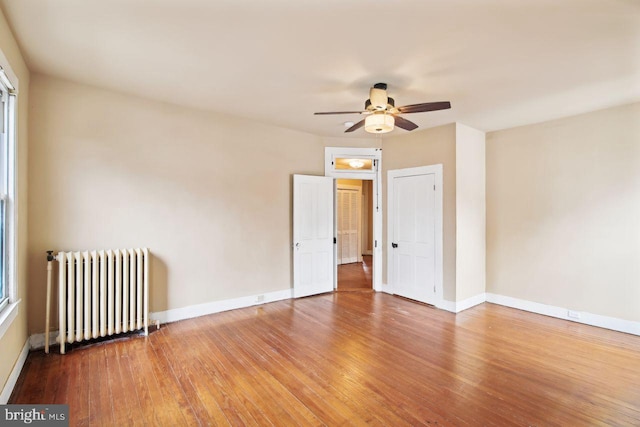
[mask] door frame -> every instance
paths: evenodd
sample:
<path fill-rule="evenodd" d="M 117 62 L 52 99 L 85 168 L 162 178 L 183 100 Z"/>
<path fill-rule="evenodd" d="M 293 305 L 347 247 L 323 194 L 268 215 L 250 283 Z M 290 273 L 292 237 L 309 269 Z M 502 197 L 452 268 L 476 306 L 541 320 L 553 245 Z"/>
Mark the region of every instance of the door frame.
<path fill-rule="evenodd" d="M 325 176 L 345 179 L 372 180 L 373 231 L 372 282 L 373 290 L 378 292 L 382 291 L 382 250 L 383 246 L 382 231 L 383 218 L 382 213 L 382 182 L 381 178 L 382 164 L 382 148 L 329 147 L 325 147 Z M 374 170 L 336 170 L 335 163 L 336 158 L 347 158 L 349 157 L 374 160 Z M 334 245 L 334 289 L 337 289 L 337 245 Z M 334 206 L 335 204 L 336 186 L 334 184 Z M 334 230 L 338 229 L 334 217 Z"/>
<path fill-rule="evenodd" d="M 434 212 L 435 240 L 434 244 L 435 256 L 435 276 L 436 300 L 434 306 L 441 307 L 444 301 L 443 292 L 443 164 L 436 164 L 427 166 L 409 168 L 393 170 L 388 170 L 387 205 L 387 221 L 388 241 L 391 242 L 394 228 L 394 209 L 393 205 L 394 195 L 393 180 L 397 178 L 431 174 L 435 174 L 435 203 Z M 394 294 L 394 285 L 393 281 L 394 275 L 393 252 L 390 242 L 387 249 L 387 280 L 391 293 Z"/>

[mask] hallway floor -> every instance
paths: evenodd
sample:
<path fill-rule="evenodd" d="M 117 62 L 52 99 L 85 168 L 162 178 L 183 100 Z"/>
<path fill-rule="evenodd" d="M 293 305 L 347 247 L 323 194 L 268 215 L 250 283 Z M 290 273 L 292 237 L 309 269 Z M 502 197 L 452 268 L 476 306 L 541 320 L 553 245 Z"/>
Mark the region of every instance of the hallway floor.
<path fill-rule="evenodd" d="M 353 291 L 372 290 L 372 256 L 368 256 L 364 255 L 362 264 L 361 262 L 339 265 L 338 268 L 338 291 Z"/>

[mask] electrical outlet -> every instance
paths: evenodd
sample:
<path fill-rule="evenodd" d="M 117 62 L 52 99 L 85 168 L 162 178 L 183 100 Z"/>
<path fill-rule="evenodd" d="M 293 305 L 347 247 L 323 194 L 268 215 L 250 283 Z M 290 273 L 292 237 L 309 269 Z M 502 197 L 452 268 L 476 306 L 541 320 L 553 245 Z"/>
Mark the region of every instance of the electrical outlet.
<path fill-rule="evenodd" d="M 580 316 L 580 312 L 575 311 L 571 310 L 568 310 L 568 317 L 574 319 L 580 319 L 581 315 Z"/>
<path fill-rule="evenodd" d="M 260 295 L 256 297 L 256 302 L 264 302 L 265 298 L 264 295 Z"/>

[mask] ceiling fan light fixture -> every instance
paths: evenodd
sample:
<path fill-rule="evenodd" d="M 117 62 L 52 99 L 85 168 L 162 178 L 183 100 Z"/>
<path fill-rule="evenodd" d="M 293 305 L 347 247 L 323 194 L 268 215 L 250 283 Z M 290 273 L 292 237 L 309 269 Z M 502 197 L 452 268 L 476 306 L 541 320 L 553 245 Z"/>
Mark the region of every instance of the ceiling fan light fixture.
<path fill-rule="evenodd" d="M 371 133 L 377 134 L 388 133 L 394 129 L 395 121 L 393 116 L 386 114 L 372 114 L 366 117 L 364 126 L 366 132 Z"/>

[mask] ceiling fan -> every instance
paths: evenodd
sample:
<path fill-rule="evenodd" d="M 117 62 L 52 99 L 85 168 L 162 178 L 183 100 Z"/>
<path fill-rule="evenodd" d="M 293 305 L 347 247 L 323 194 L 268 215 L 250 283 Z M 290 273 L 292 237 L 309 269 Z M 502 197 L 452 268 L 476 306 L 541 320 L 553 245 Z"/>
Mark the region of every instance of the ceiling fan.
<path fill-rule="evenodd" d="M 321 112 L 313 113 L 317 115 L 350 114 L 366 114 L 367 117 L 348 128 L 344 132 L 352 132 L 364 126 L 366 132 L 380 134 L 389 132 L 394 129 L 394 125 L 411 132 L 419 126 L 399 115 L 404 114 L 424 112 L 442 110 L 451 108 L 450 102 L 435 102 L 415 104 L 399 107 L 395 107 L 395 100 L 387 95 L 387 83 L 377 83 L 370 90 L 370 96 L 367 100 L 363 111 Z"/>

